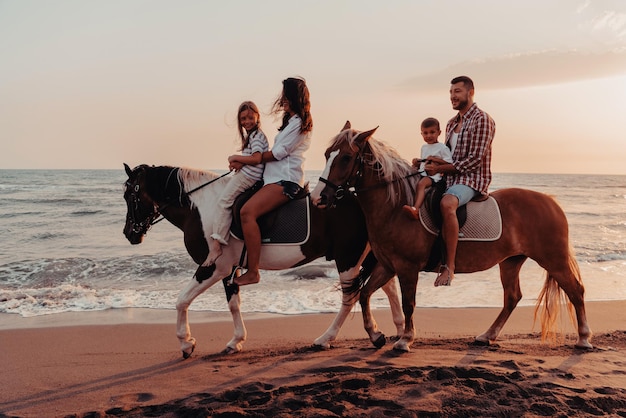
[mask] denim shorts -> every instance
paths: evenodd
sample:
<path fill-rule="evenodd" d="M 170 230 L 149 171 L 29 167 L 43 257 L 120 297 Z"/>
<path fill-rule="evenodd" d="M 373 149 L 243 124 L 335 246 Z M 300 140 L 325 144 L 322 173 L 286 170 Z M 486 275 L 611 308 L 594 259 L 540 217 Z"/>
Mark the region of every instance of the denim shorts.
<path fill-rule="evenodd" d="M 276 183 L 277 184 L 283 187 L 283 194 L 287 196 L 292 200 L 296 198 L 302 191 L 302 187 L 298 184 L 294 182 L 283 180 Z"/>
<path fill-rule="evenodd" d="M 459 202 L 459 206 L 462 206 L 466 204 L 479 194 L 479 192 L 466 185 L 460 184 L 454 184 L 447 189 L 444 193 L 444 195 L 451 195 L 456 196 Z"/>

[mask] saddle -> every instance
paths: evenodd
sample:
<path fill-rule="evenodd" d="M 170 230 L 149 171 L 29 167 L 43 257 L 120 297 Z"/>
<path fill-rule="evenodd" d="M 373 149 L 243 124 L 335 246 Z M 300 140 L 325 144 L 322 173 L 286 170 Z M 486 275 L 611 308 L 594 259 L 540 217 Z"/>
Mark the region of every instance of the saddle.
<path fill-rule="evenodd" d="M 263 245 L 279 244 L 286 245 L 300 245 L 308 240 L 310 233 L 310 199 L 309 195 L 308 184 L 306 184 L 303 189 L 294 199 L 274 210 L 260 217 L 257 221 L 259 225 L 261 233 L 261 241 Z M 236 239 L 243 240 L 240 211 L 244 204 L 263 186 L 263 182 L 259 181 L 249 189 L 243 192 L 235 201 L 232 208 L 233 212 L 233 220 L 230 231 L 231 235 Z"/>
<path fill-rule="evenodd" d="M 500 238 L 502 231 L 502 219 L 497 201 L 492 196 L 479 196 L 467 204 L 457 209 L 457 218 L 459 222 L 459 241 L 494 241 Z M 440 202 L 445 190 L 445 182 L 439 181 L 427 193 L 424 204 L 419 211 L 420 221 L 426 230 L 437 237 L 433 245 L 429 259 L 424 271 L 433 271 L 441 264 L 445 264 L 445 246 L 441 235 L 442 217 L 440 209 Z"/>
<path fill-rule="evenodd" d="M 427 215 L 431 217 L 432 221 L 438 230 L 441 228 L 443 222 L 440 205 L 444 193 L 446 189 L 446 183 L 443 179 L 434 183 L 432 187 L 426 193 L 423 206 L 420 209 L 420 214 L 424 207 Z M 467 209 L 465 205 L 458 208 L 456 212 L 460 228 L 465 224 L 467 217 Z"/>

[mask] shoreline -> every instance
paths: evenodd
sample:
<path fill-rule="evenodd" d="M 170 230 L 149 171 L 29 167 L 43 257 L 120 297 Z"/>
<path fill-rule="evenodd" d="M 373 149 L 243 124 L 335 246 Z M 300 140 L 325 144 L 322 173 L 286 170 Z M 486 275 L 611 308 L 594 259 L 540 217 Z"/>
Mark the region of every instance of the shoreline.
<path fill-rule="evenodd" d="M 60 327 L 138 324 L 153 325 L 176 325 L 176 309 L 132 308 L 116 308 L 106 310 L 70 312 L 24 317 L 16 314 L 0 313 L 0 331 Z M 416 331 L 423 329 L 427 333 L 436 331 L 455 334 L 464 329 L 468 330 L 486 328 L 493 321 L 501 309 L 500 307 L 464 307 L 460 308 L 440 307 L 416 307 L 413 315 Z M 620 319 L 626 328 L 626 309 L 621 311 L 620 307 L 626 307 L 626 300 L 611 300 L 607 301 L 587 301 L 585 305 L 591 328 L 595 331 L 594 322 L 601 324 L 615 322 L 615 319 Z M 503 332 L 509 330 L 513 333 L 532 331 L 533 325 L 534 306 L 517 306 L 505 326 Z M 306 318 L 327 318 L 329 325 L 335 316 L 336 312 L 288 314 L 253 312 L 242 312 L 244 322 L 259 320 Z M 191 328 L 194 324 L 217 323 L 223 322 L 233 324 L 230 312 L 221 312 L 189 310 L 188 315 Z M 477 327 L 469 327 L 465 324 L 458 328 L 454 318 L 465 318 L 469 315 L 477 315 L 488 320 Z M 389 307 L 371 310 L 377 320 L 381 315 L 391 321 Z M 347 319 L 354 318 L 361 320 L 361 312 L 353 310 Z M 566 320 L 565 331 L 570 333 L 575 331 Z M 440 321 L 447 324 L 441 330 Z M 616 318 L 612 312 L 621 312 Z"/>
<path fill-rule="evenodd" d="M 572 416 L 579 414 L 626 416 L 626 301 L 587 302 L 587 314 L 593 334 L 594 350 L 584 351 L 574 349 L 575 335 L 567 317 L 566 340 L 555 345 L 541 344 L 538 325 L 533 328 L 533 307 L 517 307 L 494 345 L 487 347 L 472 346 L 473 337 L 485 331 L 498 314 L 500 308 L 415 308 L 416 339 L 410 353 L 396 353 L 390 341 L 382 349 L 375 349 L 364 333 L 360 311 L 350 314 L 330 350 L 312 350 L 312 341 L 323 333 L 333 320 L 335 313 L 291 315 L 243 314 L 248 333 L 242 352 L 230 355 L 221 353 L 234 331 L 229 313 L 190 312 L 190 327 L 198 345 L 191 358 L 183 361 L 175 331 L 176 310 L 126 309 L 25 318 L 0 314 L 0 387 L 0 415 L 23 417 L 152 416 L 175 417 L 184 412 L 194 416 L 318 416 L 449 416 L 464 411 L 468 415 L 499 416 L 549 415 Z M 389 309 L 372 311 L 382 331 L 389 337 L 396 334 Z"/>

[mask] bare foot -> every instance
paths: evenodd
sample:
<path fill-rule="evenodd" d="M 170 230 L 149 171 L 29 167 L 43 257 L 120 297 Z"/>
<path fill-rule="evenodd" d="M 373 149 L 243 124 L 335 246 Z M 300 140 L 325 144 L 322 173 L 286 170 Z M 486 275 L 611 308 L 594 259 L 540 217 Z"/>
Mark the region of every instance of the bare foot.
<path fill-rule="evenodd" d="M 209 266 L 214 265 L 216 261 L 222 254 L 222 250 L 221 245 L 219 241 L 211 238 L 209 241 L 209 254 L 207 258 L 203 264 L 203 266 Z"/>
<path fill-rule="evenodd" d="M 258 283 L 260 280 L 260 273 L 257 271 L 248 270 L 247 272 L 242 275 L 233 279 L 234 283 L 238 285 L 245 285 Z"/>
<path fill-rule="evenodd" d="M 441 267 L 440 272 L 434 283 L 435 288 L 436 287 L 441 286 L 450 286 L 451 282 L 454 277 L 454 273 L 445 265 Z"/>
<path fill-rule="evenodd" d="M 414 206 L 404 205 L 402 208 L 402 209 L 406 215 L 412 219 L 417 220 L 419 219 L 418 211 Z"/>

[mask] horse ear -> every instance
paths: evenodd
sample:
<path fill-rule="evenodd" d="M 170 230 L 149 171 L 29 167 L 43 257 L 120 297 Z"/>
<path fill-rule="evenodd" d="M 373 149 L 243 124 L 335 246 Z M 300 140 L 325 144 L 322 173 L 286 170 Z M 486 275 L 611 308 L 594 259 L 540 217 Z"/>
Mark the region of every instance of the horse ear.
<path fill-rule="evenodd" d="M 344 126 L 340 131 L 340 132 L 344 130 L 351 129 L 351 124 L 349 120 L 347 121 L 346 122 Z"/>
<path fill-rule="evenodd" d="M 129 166 L 125 163 L 123 163 L 125 168 L 125 170 L 128 176 L 130 177 L 132 175 L 132 171 Z"/>
<path fill-rule="evenodd" d="M 355 139 L 354 142 L 360 145 L 361 146 L 362 145 L 371 138 L 374 133 L 378 128 L 378 125 L 377 127 L 371 130 L 364 132 L 359 133 Z"/>

